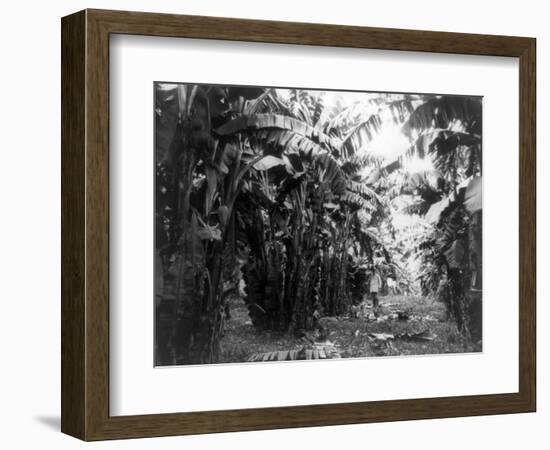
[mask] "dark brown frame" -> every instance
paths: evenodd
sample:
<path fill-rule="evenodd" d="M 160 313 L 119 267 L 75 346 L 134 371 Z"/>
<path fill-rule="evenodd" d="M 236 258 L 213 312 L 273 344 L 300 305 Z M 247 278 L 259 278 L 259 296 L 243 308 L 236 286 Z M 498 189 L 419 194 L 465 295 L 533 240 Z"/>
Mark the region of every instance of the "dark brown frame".
<path fill-rule="evenodd" d="M 62 18 L 62 414 L 61 427 L 63 432 L 85 440 L 97 440 L 360 423 L 525 412 L 536 410 L 536 124 L 535 112 L 536 40 L 531 38 L 296 23 L 97 10 L 86 10 Z M 520 77 L 520 129 L 519 276 L 519 393 L 316 405 L 221 411 L 128 416 L 109 416 L 109 124 L 109 35 L 113 33 L 358 48 L 518 57 Z"/>

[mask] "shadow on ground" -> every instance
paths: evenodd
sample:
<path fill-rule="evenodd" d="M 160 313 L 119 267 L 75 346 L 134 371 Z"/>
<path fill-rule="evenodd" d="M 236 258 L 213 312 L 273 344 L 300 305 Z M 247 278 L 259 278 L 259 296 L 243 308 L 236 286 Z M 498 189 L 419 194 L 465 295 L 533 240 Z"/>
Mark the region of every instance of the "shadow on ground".
<path fill-rule="evenodd" d="M 61 420 L 59 416 L 36 416 L 34 419 L 39 423 L 46 427 L 56 431 L 60 431 L 61 427 Z"/>

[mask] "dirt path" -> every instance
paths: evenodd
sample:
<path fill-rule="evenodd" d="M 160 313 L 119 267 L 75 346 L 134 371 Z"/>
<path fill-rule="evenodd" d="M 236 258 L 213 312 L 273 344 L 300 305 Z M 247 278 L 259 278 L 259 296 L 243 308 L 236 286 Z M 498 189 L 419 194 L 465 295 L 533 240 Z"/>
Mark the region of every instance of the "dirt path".
<path fill-rule="evenodd" d="M 322 348 L 323 344 L 337 351 L 342 358 L 457 353 L 481 351 L 481 346 L 471 342 L 459 334 L 454 323 L 446 321 L 444 308 L 441 304 L 421 297 L 408 296 L 389 296 L 381 298 L 379 310 L 375 311 L 367 304 L 356 308 L 350 316 L 322 318 L 320 322 L 325 329 L 325 340 L 314 345 L 319 335 L 314 333 L 298 338 L 288 333 L 258 332 L 250 321 L 246 307 L 242 301 L 238 300 L 233 301 L 231 307 L 231 319 L 227 322 L 226 331 L 221 343 L 222 347 L 222 362 L 245 362 L 253 354 L 318 347 Z"/>

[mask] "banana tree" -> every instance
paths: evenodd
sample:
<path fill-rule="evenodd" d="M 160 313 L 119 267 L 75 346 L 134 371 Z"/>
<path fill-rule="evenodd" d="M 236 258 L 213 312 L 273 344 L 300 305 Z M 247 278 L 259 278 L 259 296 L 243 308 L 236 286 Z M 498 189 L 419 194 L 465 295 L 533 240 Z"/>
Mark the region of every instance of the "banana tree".
<path fill-rule="evenodd" d="M 223 329 L 224 309 L 227 294 L 224 278 L 226 274 L 227 250 L 235 236 L 234 205 L 248 172 L 263 156 L 254 154 L 238 139 L 221 139 L 212 132 L 213 124 L 233 108 L 232 102 L 243 102 L 242 93 L 214 87 L 195 85 L 160 85 L 156 85 L 157 143 L 157 184 L 156 209 L 157 247 L 162 267 L 164 291 L 159 294 L 163 301 L 171 306 L 158 307 L 157 319 L 164 313 L 165 326 L 157 327 L 159 346 L 163 349 L 157 353 L 157 364 L 167 364 L 216 362 L 219 355 L 219 340 Z"/>
<path fill-rule="evenodd" d="M 457 96 L 432 96 L 415 108 L 402 127 L 402 132 L 411 142 L 409 149 L 393 161 L 369 175 L 368 181 L 372 183 L 383 182 L 388 175 L 403 170 L 410 158 L 427 159 L 434 164 L 430 173 L 417 173 L 406 188 L 402 183 L 401 193 L 411 194 L 418 200 L 408 208 L 412 212 L 423 215 L 435 226 L 418 248 L 424 269 L 419 278 L 424 290 L 434 292 L 446 305 L 450 318 L 455 320 L 460 331 L 477 336 L 481 334 L 481 322 L 474 324 L 474 318 L 482 316 L 478 313 L 481 307 L 481 207 L 482 143 L 481 139 L 482 121 L 482 98 Z"/>
<path fill-rule="evenodd" d="M 286 103 L 277 98 L 276 93 L 269 92 L 250 109 L 228 121 L 214 131 L 221 136 L 236 136 L 247 143 L 259 153 L 268 154 L 269 162 L 251 171 L 250 186 L 241 194 L 238 211 L 250 249 L 246 273 L 247 289 L 246 299 L 253 322 L 260 328 L 287 330 L 309 328 L 315 324 L 315 318 L 324 313 L 342 313 L 349 307 L 351 295 L 348 281 L 349 247 L 353 240 L 351 233 L 357 230 L 355 218 L 360 210 L 375 211 L 381 203 L 375 192 L 361 183 L 359 173 L 369 159 L 357 155 L 360 146 L 378 130 L 379 122 L 373 114 L 361 122 L 352 124 L 343 120 L 344 114 L 334 114 L 324 121 L 322 94 L 313 100 L 306 91 L 294 92 Z M 259 103 L 269 101 L 269 112 Z M 339 123 L 345 123 L 345 131 L 335 126 Z"/>

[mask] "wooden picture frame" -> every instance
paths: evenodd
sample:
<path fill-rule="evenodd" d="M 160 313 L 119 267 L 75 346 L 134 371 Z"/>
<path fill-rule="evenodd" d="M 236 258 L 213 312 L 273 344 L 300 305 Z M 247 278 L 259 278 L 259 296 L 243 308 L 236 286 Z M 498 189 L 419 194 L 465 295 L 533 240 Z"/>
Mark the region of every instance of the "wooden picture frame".
<path fill-rule="evenodd" d="M 86 10 L 62 18 L 62 420 L 62 432 L 86 440 L 114 439 L 345 424 L 525 412 L 536 411 L 536 169 L 535 79 L 536 41 L 531 38 L 280 22 L 98 10 Z M 519 391 L 515 393 L 265 408 L 253 409 L 130 416 L 109 416 L 109 36 L 116 33 L 140 35 L 375 49 L 513 57 L 519 58 L 520 175 L 519 230 Z"/>

